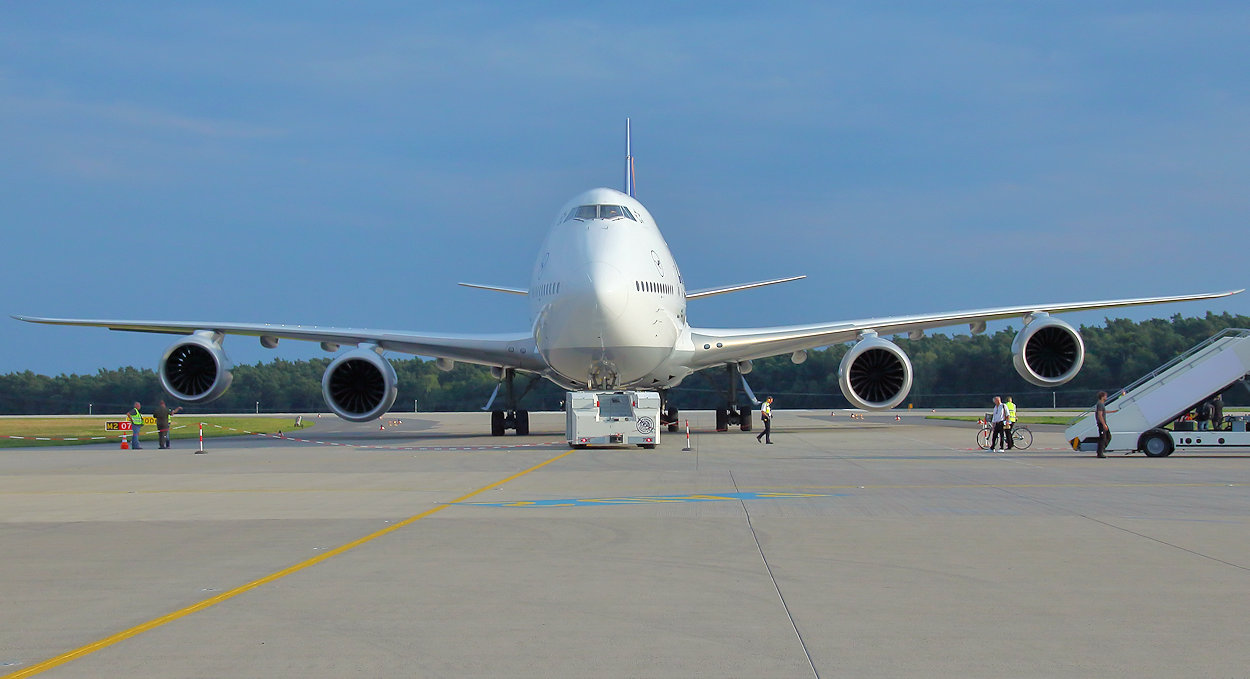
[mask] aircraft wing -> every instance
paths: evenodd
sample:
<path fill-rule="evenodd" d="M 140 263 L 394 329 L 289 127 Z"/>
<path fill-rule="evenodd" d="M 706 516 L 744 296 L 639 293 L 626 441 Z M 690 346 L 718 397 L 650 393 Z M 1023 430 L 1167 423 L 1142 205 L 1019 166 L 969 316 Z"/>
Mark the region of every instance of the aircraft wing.
<path fill-rule="evenodd" d="M 17 320 L 35 323 L 108 328 L 112 330 L 186 335 L 201 331 L 210 331 L 230 335 L 255 336 L 271 340 L 282 339 L 321 342 L 333 351 L 339 345 L 376 344 L 385 350 L 416 355 L 451 359 L 463 362 L 541 372 L 548 367 L 537 352 L 532 333 L 459 335 L 422 334 L 413 332 L 295 325 L 242 323 L 45 318 L 14 315 Z"/>
<path fill-rule="evenodd" d="M 1238 294 L 1242 289 L 1217 293 L 1050 304 L 1036 304 L 917 315 L 886 317 L 807 325 L 733 329 L 691 328 L 691 335 L 695 355 L 691 367 L 696 370 L 735 361 L 765 357 L 855 340 L 864 332 L 872 331 L 884 336 L 966 324 L 979 332 L 986 322 L 1014 318 L 1023 318 L 1029 314 L 1070 312 L 1120 307 L 1212 299 Z"/>

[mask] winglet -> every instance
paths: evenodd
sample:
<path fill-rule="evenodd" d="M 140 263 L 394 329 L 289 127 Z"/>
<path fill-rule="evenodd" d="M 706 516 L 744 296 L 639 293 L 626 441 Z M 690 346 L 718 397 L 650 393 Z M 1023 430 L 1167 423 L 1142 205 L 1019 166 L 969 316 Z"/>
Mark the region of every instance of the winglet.
<path fill-rule="evenodd" d="M 635 179 L 634 160 L 632 155 L 631 134 L 631 127 L 630 120 L 627 116 L 626 155 L 625 180 L 624 190 L 626 194 L 631 197 L 636 197 L 635 192 Z"/>

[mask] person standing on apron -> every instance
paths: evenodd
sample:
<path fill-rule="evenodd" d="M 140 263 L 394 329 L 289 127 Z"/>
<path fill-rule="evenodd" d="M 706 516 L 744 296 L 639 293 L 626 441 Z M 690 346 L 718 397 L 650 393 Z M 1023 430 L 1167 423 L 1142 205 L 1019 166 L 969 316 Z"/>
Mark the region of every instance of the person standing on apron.
<path fill-rule="evenodd" d="M 772 418 L 771 409 L 772 397 L 768 397 L 761 406 L 760 413 L 761 419 L 765 428 L 761 433 L 757 435 L 757 442 L 763 438 L 765 444 L 772 444 L 770 433 L 771 431 L 771 422 Z"/>

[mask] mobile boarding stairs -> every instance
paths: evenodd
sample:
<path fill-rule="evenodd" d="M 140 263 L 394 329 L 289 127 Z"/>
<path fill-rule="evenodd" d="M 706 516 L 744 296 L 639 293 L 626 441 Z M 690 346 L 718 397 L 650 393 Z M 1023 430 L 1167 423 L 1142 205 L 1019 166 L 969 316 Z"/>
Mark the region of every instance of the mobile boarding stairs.
<path fill-rule="evenodd" d="M 1106 420 L 1111 433 L 1107 451 L 1142 452 L 1151 457 L 1164 457 L 1179 449 L 1209 449 L 1250 447 L 1250 434 L 1245 417 L 1226 418 L 1227 422 L 1212 423 L 1216 430 L 1181 430 L 1193 424 L 1178 420 L 1199 404 L 1239 382 L 1250 388 L 1245 381 L 1250 374 L 1250 329 L 1227 329 L 1199 344 L 1108 398 Z M 1096 450 L 1098 432 L 1093 409 L 1085 412 L 1066 429 L 1066 437 L 1077 451 Z M 1163 427 L 1176 422 L 1172 430 Z"/>

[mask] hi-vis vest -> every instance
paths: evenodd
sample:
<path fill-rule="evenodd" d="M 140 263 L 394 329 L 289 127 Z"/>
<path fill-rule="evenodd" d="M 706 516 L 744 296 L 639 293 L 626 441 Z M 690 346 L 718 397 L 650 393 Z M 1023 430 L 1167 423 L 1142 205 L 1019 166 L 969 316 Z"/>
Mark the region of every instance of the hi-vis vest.
<path fill-rule="evenodd" d="M 761 405 L 761 415 L 766 418 L 771 419 L 771 403 L 766 402 Z"/>
<path fill-rule="evenodd" d="M 143 416 L 138 409 L 132 409 L 128 416 L 128 418 L 134 426 L 141 426 L 143 423 Z"/>
<path fill-rule="evenodd" d="M 1007 410 L 1007 414 L 1008 422 L 1013 423 L 1016 421 L 1016 405 L 1012 402 L 1008 402 L 1004 404 Z"/>

